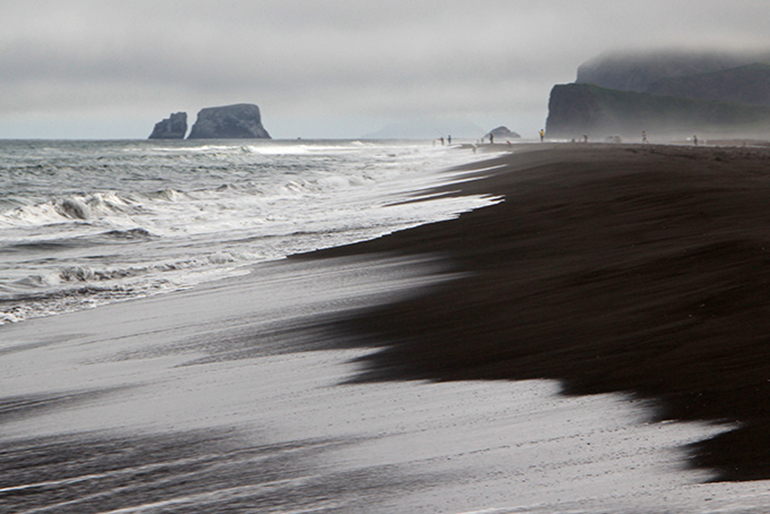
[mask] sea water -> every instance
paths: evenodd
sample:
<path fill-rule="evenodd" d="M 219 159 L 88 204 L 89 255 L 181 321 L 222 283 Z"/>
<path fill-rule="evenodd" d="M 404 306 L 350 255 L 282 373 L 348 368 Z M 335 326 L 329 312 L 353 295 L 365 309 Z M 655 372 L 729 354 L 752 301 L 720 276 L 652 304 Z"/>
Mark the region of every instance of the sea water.
<path fill-rule="evenodd" d="M 411 226 L 453 217 L 462 212 L 494 202 L 494 198 L 429 196 L 418 202 L 402 202 L 421 190 L 457 179 L 446 168 L 478 158 L 467 150 L 436 145 L 429 141 L 136 141 L 0 141 L 0 324 L 80 309 L 185 288 L 203 282 L 247 272 L 251 264 L 296 253 L 368 239 Z"/>

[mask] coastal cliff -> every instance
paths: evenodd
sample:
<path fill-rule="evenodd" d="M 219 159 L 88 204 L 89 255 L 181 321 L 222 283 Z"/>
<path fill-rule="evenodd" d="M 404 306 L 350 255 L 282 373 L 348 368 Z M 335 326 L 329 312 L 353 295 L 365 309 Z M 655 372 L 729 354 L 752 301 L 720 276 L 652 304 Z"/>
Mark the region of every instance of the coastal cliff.
<path fill-rule="evenodd" d="M 662 78 L 650 84 L 646 90 L 650 93 L 686 98 L 723 101 L 751 105 L 761 105 L 770 106 L 770 64 L 760 63 L 752 64 L 726 70 L 676 77 L 670 77 Z"/>
<path fill-rule="evenodd" d="M 204 108 L 198 113 L 196 121 L 192 128 L 188 139 L 245 139 L 260 138 L 271 139 L 270 135 L 261 123 L 261 114 L 258 106 L 253 104 L 236 104 L 225 106 Z"/>
<path fill-rule="evenodd" d="M 546 130 L 550 138 L 580 138 L 586 134 L 594 140 L 617 135 L 639 138 L 643 130 L 657 137 L 675 138 L 690 137 L 694 134 L 743 137 L 766 134 L 770 129 L 770 66 L 766 54 L 745 55 L 673 53 L 660 52 L 647 54 L 604 54 L 581 65 L 575 83 L 554 86 L 551 92 Z"/>
<path fill-rule="evenodd" d="M 149 139 L 184 139 L 187 129 L 187 112 L 178 112 L 176 113 L 172 113 L 169 118 L 164 119 L 157 123 L 155 125 Z"/>
<path fill-rule="evenodd" d="M 672 137 L 696 134 L 745 134 L 766 133 L 770 128 L 770 107 L 706 100 L 699 100 L 670 96 L 615 90 L 588 84 L 555 85 L 551 92 L 546 129 L 549 137 L 564 138 L 578 138 L 585 134 L 595 139 L 615 135 L 638 137 L 645 131 L 661 136 Z"/>

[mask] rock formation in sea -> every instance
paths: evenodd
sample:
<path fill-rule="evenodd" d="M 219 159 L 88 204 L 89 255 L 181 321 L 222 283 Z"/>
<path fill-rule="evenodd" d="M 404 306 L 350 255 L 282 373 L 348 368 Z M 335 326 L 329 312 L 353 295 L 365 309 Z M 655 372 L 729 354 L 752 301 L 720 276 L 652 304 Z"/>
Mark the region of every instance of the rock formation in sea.
<path fill-rule="evenodd" d="M 492 136 L 499 141 L 503 141 L 507 139 L 511 139 L 520 138 L 521 136 L 517 133 L 510 130 L 505 126 L 500 126 L 486 133 L 483 138 L 488 139 Z"/>
<path fill-rule="evenodd" d="M 262 125 L 259 107 L 253 104 L 236 104 L 224 106 L 204 108 L 200 111 L 187 139 L 244 139 L 263 138 L 270 139 L 270 135 Z"/>
<path fill-rule="evenodd" d="M 187 112 L 178 112 L 176 113 L 172 113 L 169 118 L 164 119 L 160 122 L 156 123 L 149 139 L 184 139 L 187 129 Z"/>
<path fill-rule="evenodd" d="M 654 52 L 642 54 L 605 54 L 580 65 L 576 83 L 556 85 L 551 91 L 546 129 L 549 137 L 562 138 L 589 136 L 594 140 L 618 134 L 638 139 L 643 131 L 656 137 L 689 137 L 694 134 L 709 135 L 730 135 L 742 137 L 768 133 L 770 127 L 770 55 L 757 53 L 747 54 Z"/>

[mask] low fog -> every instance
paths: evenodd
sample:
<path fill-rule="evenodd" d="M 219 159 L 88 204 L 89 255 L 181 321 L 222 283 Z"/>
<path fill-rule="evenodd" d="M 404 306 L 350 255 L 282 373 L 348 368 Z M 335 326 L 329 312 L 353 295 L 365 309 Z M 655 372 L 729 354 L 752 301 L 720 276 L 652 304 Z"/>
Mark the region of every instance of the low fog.
<path fill-rule="evenodd" d="M 415 120 L 463 120 L 488 129 L 504 124 L 526 137 L 535 137 L 547 117 L 548 93 L 554 84 L 574 81 L 578 65 L 608 50 L 669 48 L 735 50 L 770 47 L 766 21 L 770 16 L 770 3 L 756 0 L 684 2 L 531 1 L 491 0 L 482 3 L 393 1 L 374 3 L 346 1 L 201 1 L 102 1 L 9 1 L 0 6 L 0 88 L 0 138 L 147 138 L 154 123 L 174 111 L 187 111 L 192 120 L 202 107 L 241 102 L 256 103 L 261 107 L 265 126 L 275 138 L 359 137 L 389 124 Z"/>

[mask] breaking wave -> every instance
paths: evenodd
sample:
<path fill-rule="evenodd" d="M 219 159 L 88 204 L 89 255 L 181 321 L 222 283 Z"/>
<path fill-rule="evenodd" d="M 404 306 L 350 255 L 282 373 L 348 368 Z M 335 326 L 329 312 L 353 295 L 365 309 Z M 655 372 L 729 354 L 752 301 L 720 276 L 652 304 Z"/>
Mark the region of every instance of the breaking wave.
<path fill-rule="evenodd" d="M 146 141 L 108 142 L 0 142 L 0 323 L 180 289 L 205 281 L 247 272 L 251 264 L 300 252 L 367 239 L 418 224 L 449 218 L 460 212 L 494 202 L 490 199 L 425 196 L 418 203 L 398 202 L 416 191 L 458 178 L 437 171 L 472 157 L 418 143 L 401 144 L 353 141 L 268 141 L 211 144 Z"/>

